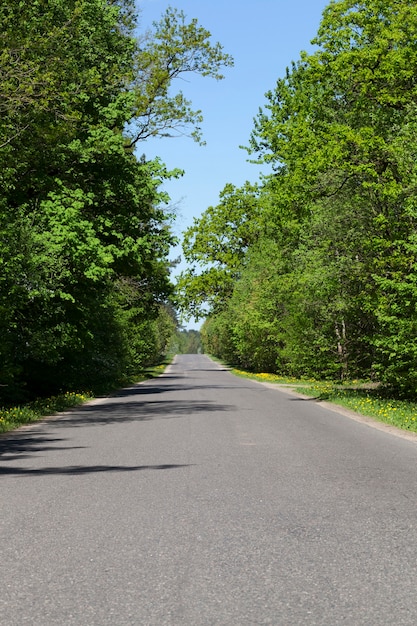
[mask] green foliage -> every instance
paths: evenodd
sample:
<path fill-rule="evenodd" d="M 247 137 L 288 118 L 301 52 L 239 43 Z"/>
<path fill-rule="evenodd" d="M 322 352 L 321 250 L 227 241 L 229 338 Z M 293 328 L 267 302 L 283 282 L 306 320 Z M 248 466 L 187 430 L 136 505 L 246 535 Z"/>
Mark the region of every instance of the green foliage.
<path fill-rule="evenodd" d="M 171 341 L 170 350 L 175 354 L 196 354 L 202 352 L 202 346 L 201 341 L 200 332 L 195 330 L 178 330 L 173 337 Z"/>
<path fill-rule="evenodd" d="M 178 169 L 169 173 L 159 160 L 138 159 L 133 149 L 139 140 L 174 129 L 188 129 L 199 140 L 200 112 L 195 112 L 181 94 L 171 96 L 173 79 L 190 72 L 221 79 L 220 67 L 233 63 L 219 45 L 210 43 L 210 34 L 193 20 L 187 25 L 184 15 L 170 8 L 148 36 L 140 43 L 135 37 L 136 19 L 134 3 L 129 0 L 114 3 L 103 0 L 56 0 L 0 5 L 1 32 L 0 73 L 0 240 L 2 245 L 0 281 L 0 392 L 5 401 L 64 389 L 106 384 L 161 356 L 176 325 L 163 305 L 170 296 L 168 251 L 175 240 L 170 229 L 173 217 L 164 209 L 168 199 L 159 189 L 166 179 L 182 174 Z"/>
<path fill-rule="evenodd" d="M 181 302 L 193 310 L 207 302 L 209 317 L 203 328 L 207 351 L 250 369 L 345 380 L 354 377 L 375 377 L 404 394 L 417 394 L 417 343 L 416 238 L 417 42 L 417 7 L 413 1 L 341 0 L 327 6 L 315 41 L 318 50 L 311 54 L 303 53 L 266 97 L 268 101 L 256 119 L 248 150 L 253 160 L 272 165 L 273 174 L 263 179 L 254 194 L 247 188 L 230 197 L 229 205 L 211 209 L 184 235 L 187 258 L 202 267 L 200 276 L 194 267 L 180 282 Z M 231 234 L 243 232 L 249 236 L 240 248 Z M 248 202 L 251 213 L 238 212 Z"/>
<path fill-rule="evenodd" d="M 184 12 L 168 7 L 160 22 L 154 24 L 155 30 L 138 48 L 135 67 L 134 90 L 134 105 L 136 109 L 135 121 L 132 125 L 132 145 L 140 140 L 153 135 L 172 136 L 187 134 L 187 130 L 191 128 L 190 135 L 195 141 L 202 143 L 201 128 L 202 116 L 201 111 L 193 111 L 190 102 L 181 91 L 173 93 L 171 87 L 173 80 L 187 73 L 196 73 L 204 77 L 209 77 L 219 80 L 223 78 L 221 71 L 222 67 L 233 66 L 233 58 L 224 52 L 222 46 L 218 43 L 213 45 L 210 40 L 210 33 L 199 25 L 195 18 L 186 24 Z"/>
<path fill-rule="evenodd" d="M 28 404 L 16 407 L 0 409 L 0 433 L 9 431 L 20 426 L 40 419 L 45 416 L 51 415 L 79 405 L 87 401 L 92 397 L 90 393 L 83 393 L 67 392 L 67 393 L 45 399 L 39 399 Z"/>
<path fill-rule="evenodd" d="M 183 242 L 184 256 L 190 267 L 180 275 L 177 284 L 177 301 L 181 309 L 197 319 L 204 317 L 208 309 L 217 310 L 232 292 L 234 283 L 239 273 L 240 266 L 250 245 L 256 241 L 260 235 L 258 188 L 247 183 L 240 189 L 228 184 L 221 193 L 219 206 L 209 207 L 200 218 L 194 218 L 194 223 L 185 233 Z M 199 271 L 200 266 L 206 266 L 203 271 Z"/>
<path fill-rule="evenodd" d="M 232 331 L 230 339 L 233 349 L 233 358 L 228 357 L 229 361 L 246 369 L 255 370 L 274 371 L 277 362 L 281 357 L 280 321 L 285 313 L 282 304 L 281 284 L 276 280 L 276 276 L 282 263 L 281 255 L 276 243 L 270 240 L 263 240 L 258 244 L 252 247 L 246 257 L 245 265 L 242 269 L 240 277 L 228 302 L 227 309 L 227 318 L 232 322 Z"/>

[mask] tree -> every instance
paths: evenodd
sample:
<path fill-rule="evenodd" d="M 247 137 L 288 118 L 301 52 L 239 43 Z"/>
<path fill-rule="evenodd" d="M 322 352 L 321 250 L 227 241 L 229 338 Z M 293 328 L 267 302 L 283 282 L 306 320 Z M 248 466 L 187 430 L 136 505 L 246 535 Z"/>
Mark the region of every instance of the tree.
<path fill-rule="evenodd" d="M 415 395 L 417 388 L 415 331 L 417 303 L 415 285 L 415 153 L 417 49 L 417 6 L 409 0 L 403 2 L 380 0 L 342 0 L 328 4 L 315 41 L 318 49 L 312 54 L 303 53 L 267 95 L 267 105 L 259 112 L 248 148 L 252 159 L 272 165 L 273 172 L 259 190 L 260 220 L 281 252 L 275 261 L 277 286 L 273 295 L 278 311 L 270 320 L 277 324 L 273 334 L 279 345 L 277 366 L 290 372 L 341 377 L 372 375 L 404 392 Z M 271 284 L 262 280 L 263 269 L 249 247 L 240 259 L 228 297 L 231 312 L 233 301 L 240 302 L 227 326 L 228 343 L 253 355 L 247 335 L 256 334 L 266 320 L 263 297 L 270 301 Z M 220 320 L 216 314 L 207 324 L 214 345 L 212 330 Z M 262 250 L 265 228 L 253 250 Z M 266 270 L 270 259 L 264 254 Z"/>
<path fill-rule="evenodd" d="M 184 74 L 193 73 L 219 80 L 225 78 L 221 72 L 222 67 L 233 66 L 233 58 L 224 52 L 220 43 L 212 44 L 209 31 L 200 26 L 195 18 L 187 23 L 183 12 L 169 7 L 159 23 L 154 23 L 154 30 L 150 36 L 145 36 L 137 51 L 133 84 L 134 104 L 134 112 L 131 127 L 131 145 L 150 136 L 176 136 L 188 133 L 197 142 L 202 142 L 201 124 L 203 120 L 201 110 L 193 111 L 192 104 L 181 91 L 173 94 L 171 90 L 173 81 Z"/>
<path fill-rule="evenodd" d="M 227 185 L 220 194 L 220 203 L 215 207 L 209 207 L 200 218 L 194 218 L 194 223 L 184 234 L 183 244 L 184 256 L 190 267 L 181 274 L 177 282 L 177 300 L 180 308 L 197 319 L 205 316 L 207 309 L 216 310 L 221 308 L 233 289 L 233 285 L 238 275 L 241 264 L 250 245 L 257 240 L 261 233 L 259 194 L 257 186 L 247 183 L 241 188 L 236 188 L 232 185 Z M 199 273 L 199 267 L 204 267 L 203 271 Z"/>
<path fill-rule="evenodd" d="M 172 340 L 171 348 L 175 353 L 180 354 L 196 354 L 202 351 L 200 332 L 195 330 L 182 330 L 178 330 Z"/>
<path fill-rule="evenodd" d="M 170 228 L 172 217 L 164 208 L 167 198 L 159 189 L 164 179 L 181 174 L 179 169 L 169 173 L 159 159 L 149 162 L 136 156 L 134 148 L 138 141 L 171 128 L 198 126 L 202 118 L 180 94 L 171 97 L 171 81 L 188 71 L 220 79 L 220 68 L 232 62 L 219 45 L 210 44 L 210 34 L 194 21 L 187 25 L 182 13 L 169 9 L 152 34 L 140 44 L 135 38 L 136 18 L 133 1 L 78 0 L 47 2 L 0 4 L 2 24 L 0 66 L 2 98 L 0 128 L 0 174 L 2 186 L 0 221 L 3 272 L 0 287 L 3 335 L 0 340 L 1 372 L 6 391 L 16 395 L 12 385 L 38 390 L 41 380 L 51 389 L 113 379 L 127 370 L 132 336 L 139 332 L 144 341 L 136 343 L 134 362 L 139 365 L 159 353 L 160 338 L 171 323 L 162 313 L 161 305 L 170 294 L 168 251 L 174 240 Z M 191 132 L 198 138 L 198 128 Z"/>

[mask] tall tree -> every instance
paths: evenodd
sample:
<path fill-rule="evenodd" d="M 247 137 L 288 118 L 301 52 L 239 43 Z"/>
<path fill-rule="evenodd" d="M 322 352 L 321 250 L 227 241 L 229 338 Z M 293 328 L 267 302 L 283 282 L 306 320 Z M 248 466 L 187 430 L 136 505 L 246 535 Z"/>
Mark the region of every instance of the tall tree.
<path fill-rule="evenodd" d="M 277 266 L 282 287 L 275 297 L 285 305 L 285 314 L 281 316 L 278 333 L 286 366 L 298 372 L 334 375 L 373 375 L 410 393 L 417 393 L 415 329 L 417 304 L 415 285 L 415 143 L 417 52 L 417 6 L 410 0 L 341 0 L 330 4 L 325 10 L 315 43 L 318 49 L 312 54 L 302 53 L 300 59 L 267 95 L 267 104 L 257 117 L 249 148 L 252 157 L 271 165 L 274 172 L 259 194 L 273 190 L 274 201 L 268 215 L 275 224 L 274 237 L 286 262 Z M 242 278 L 251 266 L 250 255 L 243 271 Z M 237 327 L 231 322 L 232 339 Z"/>
<path fill-rule="evenodd" d="M 183 246 L 184 256 L 190 267 L 181 274 L 177 283 L 177 299 L 181 310 L 198 318 L 204 317 L 208 310 L 220 309 L 232 292 L 234 283 L 239 273 L 241 264 L 250 245 L 256 241 L 261 233 L 259 198 L 258 186 L 247 183 L 241 188 L 237 188 L 230 184 L 226 185 L 220 194 L 220 201 L 217 206 L 208 208 L 200 218 L 194 218 L 194 224 L 184 232 Z"/>
<path fill-rule="evenodd" d="M 220 68 L 232 62 L 219 45 L 210 43 L 210 34 L 193 20 L 188 25 L 183 14 L 169 8 L 150 36 L 141 43 L 135 38 L 136 18 L 133 1 L 78 0 L 31 3 L 0 3 L 0 18 L 2 23 L 0 65 L 2 113 L 0 121 L 0 174 L 2 187 L 0 222 L 3 273 L 0 285 L 0 309 L 3 314 L 0 349 L 3 390 L 11 390 L 13 382 L 38 388 L 41 380 L 55 387 L 111 378 L 126 370 L 131 336 L 136 332 L 150 334 L 148 322 L 164 319 L 159 305 L 170 293 L 168 251 L 173 239 L 170 229 L 171 217 L 164 208 L 167 197 L 159 190 L 165 178 L 179 175 L 179 171 L 169 172 L 159 160 L 151 162 L 136 157 L 134 149 L 139 140 L 179 126 L 188 128 L 198 139 L 201 116 L 181 94 L 171 96 L 171 82 L 186 71 L 221 78 Z M 146 360 L 153 351 L 144 345 L 142 359 L 137 343 L 136 363 Z"/>

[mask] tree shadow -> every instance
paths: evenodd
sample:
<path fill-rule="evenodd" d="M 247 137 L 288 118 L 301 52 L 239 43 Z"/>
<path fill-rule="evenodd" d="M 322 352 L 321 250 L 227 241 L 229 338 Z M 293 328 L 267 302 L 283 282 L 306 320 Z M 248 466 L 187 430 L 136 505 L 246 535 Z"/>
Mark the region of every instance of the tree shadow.
<path fill-rule="evenodd" d="M 159 399 L 157 394 L 167 391 L 185 391 L 189 388 L 195 390 L 195 386 L 175 386 L 167 387 L 159 385 L 139 385 L 121 390 L 114 395 L 70 410 L 55 417 L 51 417 L 40 423 L 43 432 L 26 429 L 0 437 L 0 459 L 8 464 L 0 467 L 0 475 L 14 475 L 18 476 L 60 474 L 77 475 L 102 472 L 128 472 L 144 470 L 174 469 L 186 466 L 173 464 L 167 465 L 141 466 L 79 466 L 49 467 L 39 469 L 9 466 L 8 462 L 26 459 L 52 451 L 67 451 L 86 447 L 68 445 L 68 439 L 56 435 L 65 431 L 61 430 L 84 426 L 99 426 L 156 420 L 178 419 L 205 414 L 223 413 L 235 409 L 233 405 L 223 404 L 210 400 Z"/>
<path fill-rule="evenodd" d="M 85 446 L 74 446 L 56 445 L 67 440 L 63 438 L 49 437 L 47 432 L 41 435 L 28 435 L 26 432 L 21 434 L 17 433 L 4 437 L 0 438 L 0 457 L 2 462 L 11 461 L 18 459 L 28 458 L 35 453 L 62 450 L 85 449 Z M 3 470 L 0 467 L 0 472 Z"/>
<path fill-rule="evenodd" d="M 288 399 L 292 402 L 312 402 L 319 403 L 325 401 L 329 398 L 329 394 L 324 394 L 322 395 L 317 396 L 301 397 L 293 397 Z"/>
<path fill-rule="evenodd" d="M 191 371 L 208 372 L 215 373 L 228 372 L 232 369 L 228 367 L 218 367 L 210 369 L 211 368 L 200 368 L 196 367 L 198 368 L 191 368 L 187 369 L 187 372 Z"/>
<path fill-rule="evenodd" d="M 131 392 L 110 398 L 105 403 L 93 404 L 88 404 L 68 412 L 64 415 L 59 417 L 54 423 L 57 427 L 90 426 L 94 425 L 98 426 L 119 423 L 126 423 L 134 421 L 146 421 L 168 419 L 177 419 L 200 413 L 220 413 L 235 409 L 234 405 L 220 404 L 213 401 L 167 400 L 144 400 L 141 394 Z"/>
<path fill-rule="evenodd" d="M 180 391 L 208 390 L 217 389 L 227 390 L 234 389 L 242 389 L 247 387 L 240 385 L 226 385 L 202 384 L 198 385 L 194 384 L 190 385 L 184 384 L 174 384 L 167 386 L 162 385 L 158 386 L 147 386 L 143 385 L 123 388 L 113 393 L 108 397 L 109 399 L 116 398 L 131 398 L 135 396 L 152 395 L 158 395 L 164 393 Z"/>
<path fill-rule="evenodd" d="M 165 470 L 177 469 L 191 466 L 192 464 L 163 464 L 159 465 L 120 466 L 95 465 L 97 466 L 77 466 L 34 468 L 8 467 L 0 467 L 0 475 L 29 476 L 64 475 L 82 475 L 95 473 L 112 472 L 127 472 Z"/>

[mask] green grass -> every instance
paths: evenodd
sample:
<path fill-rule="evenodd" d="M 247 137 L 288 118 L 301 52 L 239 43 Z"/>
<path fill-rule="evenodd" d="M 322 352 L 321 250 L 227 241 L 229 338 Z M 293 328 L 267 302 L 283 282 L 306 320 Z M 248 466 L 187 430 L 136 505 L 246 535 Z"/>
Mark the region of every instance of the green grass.
<path fill-rule="evenodd" d="M 342 385 L 329 382 L 321 382 L 309 379 L 299 379 L 279 376 L 274 374 L 264 373 L 255 374 L 235 369 L 230 369 L 233 374 L 255 380 L 283 385 L 304 395 L 316 398 L 319 401 L 324 401 L 344 407 L 364 416 L 373 418 L 378 421 L 392 425 L 403 430 L 417 432 L 417 402 L 401 400 L 389 396 L 387 391 L 371 383 L 355 381 Z"/>
<path fill-rule="evenodd" d="M 81 405 L 99 395 L 111 395 L 111 392 L 123 386 L 151 379 L 158 376 L 162 373 L 172 360 L 173 356 L 168 356 L 163 362 L 157 365 L 146 368 L 139 372 L 136 376 L 132 376 L 121 381 L 119 385 L 114 384 L 105 388 L 100 389 L 94 393 L 90 391 L 86 392 L 71 392 L 71 391 L 48 398 L 39 398 L 34 401 L 18 406 L 6 408 L 0 408 L 0 433 L 8 432 L 26 424 L 37 421 L 43 418 L 75 407 Z"/>
<path fill-rule="evenodd" d="M 297 387 L 297 391 L 303 394 L 315 397 L 320 401 L 330 402 L 346 408 L 360 414 L 394 426 L 403 430 L 417 432 L 417 402 L 396 399 L 388 396 L 383 389 L 368 387 L 364 384 L 360 388 L 347 384 L 343 386 L 327 383 L 315 383 L 308 386 Z"/>
<path fill-rule="evenodd" d="M 298 379 L 294 377 L 288 377 L 280 376 L 276 374 L 266 373 L 253 373 L 241 370 L 235 368 L 231 368 L 230 371 L 235 375 L 256 380 L 263 382 L 269 382 L 277 384 L 281 384 L 289 386 L 293 386 L 316 382 L 309 379 Z"/>
<path fill-rule="evenodd" d="M 41 399 L 16 407 L 0 409 L 0 432 L 6 432 L 14 429 L 22 425 L 39 420 L 43 417 L 57 413 L 82 404 L 93 397 L 91 393 L 82 393 L 68 392 L 49 398 Z"/>

